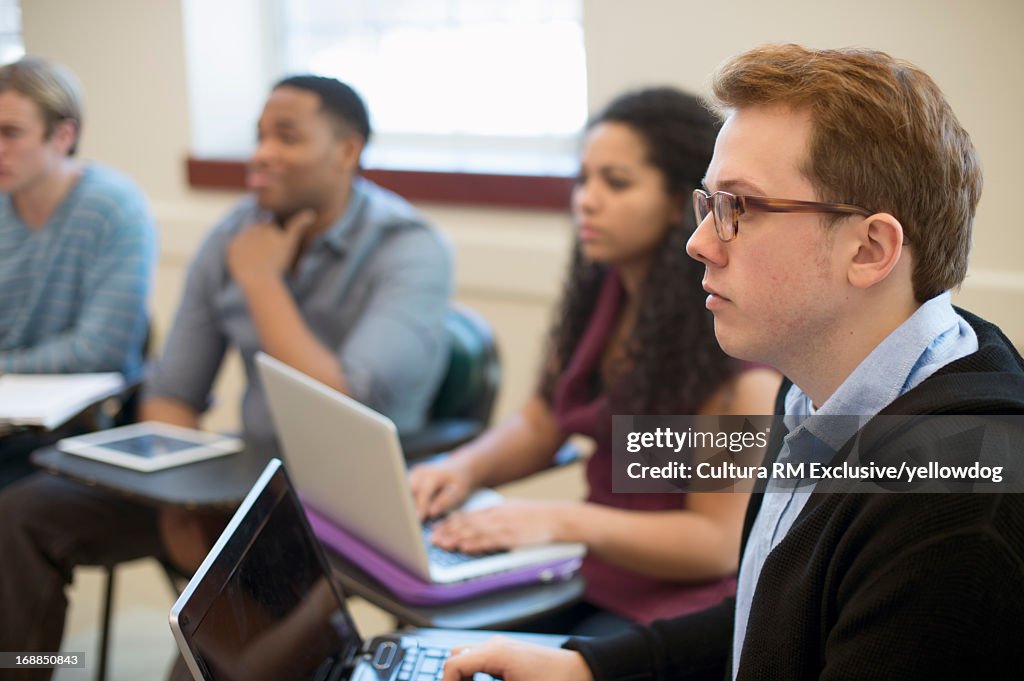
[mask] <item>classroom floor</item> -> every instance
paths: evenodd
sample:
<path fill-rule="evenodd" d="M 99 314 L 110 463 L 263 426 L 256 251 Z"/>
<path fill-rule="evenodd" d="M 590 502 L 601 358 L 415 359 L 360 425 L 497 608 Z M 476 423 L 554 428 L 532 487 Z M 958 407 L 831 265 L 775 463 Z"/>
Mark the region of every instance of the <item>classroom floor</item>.
<path fill-rule="evenodd" d="M 113 629 L 107 676 L 108 681 L 162 681 L 167 675 L 177 651 L 168 623 L 168 611 L 176 598 L 158 563 L 150 558 L 119 565 L 114 597 Z M 61 651 L 85 653 L 86 669 L 60 669 L 53 677 L 54 681 L 91 681 L 95 679 L 105 574 L 100 568 L 78 568 L 75 573 L 73 584 L 68 592 L 69 608 Z M 539 474 L 527 481 L 504 487 L 500 490 L 509 496 L 523 498 L 556 499 L 579 498 L 582 494 L 582 478 L 579 464 Z M 348 603 L 361 635 L 370 636 L 394 629 L 393 619 L 386 613 L 358 598 L 350 598 Z"/>

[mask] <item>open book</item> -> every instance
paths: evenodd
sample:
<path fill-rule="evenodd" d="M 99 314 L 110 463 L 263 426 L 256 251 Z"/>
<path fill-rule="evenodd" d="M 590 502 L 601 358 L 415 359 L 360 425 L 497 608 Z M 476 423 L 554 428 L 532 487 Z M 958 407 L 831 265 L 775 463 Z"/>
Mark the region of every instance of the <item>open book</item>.
<path fill-rule="evenodd" d="M 51 430 L 61 425 L 90 406 L 121 392 L 126 386 L 123 376 L 117 372 L 84 374 L 0 374 L 0 425 L 23 426 L 35 426 Z"/>

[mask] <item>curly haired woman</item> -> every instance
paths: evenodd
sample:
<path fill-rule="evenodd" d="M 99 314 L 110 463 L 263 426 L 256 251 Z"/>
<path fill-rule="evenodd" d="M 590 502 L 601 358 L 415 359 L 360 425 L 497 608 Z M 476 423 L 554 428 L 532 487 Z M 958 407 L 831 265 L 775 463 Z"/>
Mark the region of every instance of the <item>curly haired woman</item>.
<path fill-rule="evenodd" d="M 719 350 L 701 282 L 703 266 L 686 255 L 685 244 L 694 227 L 690 199 L 710 162 L 717 128 L 713 118 L 694 97 L 669 87 L 630 92 L 614 100 L 587 128 L 572 205 L 577 240 L 558 318 L 551 332 L 548 358 L 535 395 L 516 413 L 438 463 L 423 464 L 411 470 L 410 481 L 420 515 L 432 518 L 458 506 L 475 488 L 513 481 L 549 467 L 558 449 L 571 434 L 593 437 L 596 447 L 586 466 L 589 493 L 583 502 L 516 501 L 495 508 L 452 514 L 434 528 L 433 541 L 445 549 L 478 552 L 556 541 L 580 542 L 589 547 L 583 570 L 588 585 L 583 603 L 529 627 L 533 630 L 601 635 L 625 625 L 702 609 L 733 593 L 746 495 L 735 493 L 613 494 L 611 470 L 612 414 L 770 414 L 779 378 L 774 371 L 738 363 Z"/>

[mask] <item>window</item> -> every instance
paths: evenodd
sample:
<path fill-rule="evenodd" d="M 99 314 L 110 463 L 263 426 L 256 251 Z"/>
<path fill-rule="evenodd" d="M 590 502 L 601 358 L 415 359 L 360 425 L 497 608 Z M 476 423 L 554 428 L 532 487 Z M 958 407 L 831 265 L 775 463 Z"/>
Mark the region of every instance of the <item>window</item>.
<path fill-rule="evenodd" d="M 0 0 L 0 64 L 8 64 L 21 58 L 25 53 L 21 33 L 21 23 L 20 6 L 18 0 Z"/>
<path fill-rule="evenodd" d="M 283 73 L 312 72 L 333 76 L 352 84 L 367 100 L 377 137 L 366 158 L 367 165 L 444 170 L 573 173 L 576 137 L 586 120 L 586 80 L 580 0 L 521 0 L 517 2 L 490 0 L 281 0 L 278 44 Z"/>
<path fill-rule="evenodd" d="M 367 100 L 375 135 L 363 158 L 369 177 L 413 200 L 564 209 L 576 169 L 578 135 L 586 120 L 586 80 L 580 0 L 523 0 L 514 3 L 477 0 L 182 0 L 189 93 L 191 155 L 188 164 L 189 183 L 194 187 L 243 188 L 244 160 L 253 150 L 257 118 L 270 86 L 284 75 L 310 71 L 336 76 L 353 85 Z"/>

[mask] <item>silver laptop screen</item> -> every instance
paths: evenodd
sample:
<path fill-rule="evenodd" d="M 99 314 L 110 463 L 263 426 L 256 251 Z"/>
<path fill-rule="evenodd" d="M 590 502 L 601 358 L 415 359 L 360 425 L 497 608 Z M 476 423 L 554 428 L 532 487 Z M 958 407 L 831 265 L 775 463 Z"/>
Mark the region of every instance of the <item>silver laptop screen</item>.
<path fill-rule="evenodd" d="M 207 679 L 214 681 L 241 679 L 307 680 L 323 676 L 327 666 L 340 662 L 362 645 L 343 604 L 326 573 L 320 553 L 313 540 L 295 495 L 280 468 L 236 529 L 205 579 L 207 605 L 202 612 L 194 612 L 190 624 L 191 648 Z"/>

